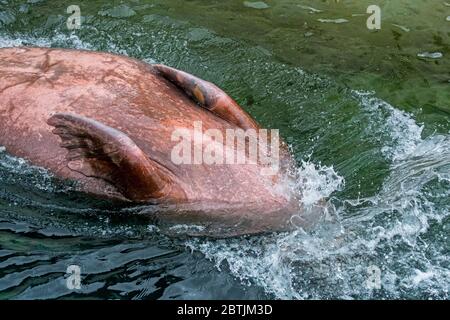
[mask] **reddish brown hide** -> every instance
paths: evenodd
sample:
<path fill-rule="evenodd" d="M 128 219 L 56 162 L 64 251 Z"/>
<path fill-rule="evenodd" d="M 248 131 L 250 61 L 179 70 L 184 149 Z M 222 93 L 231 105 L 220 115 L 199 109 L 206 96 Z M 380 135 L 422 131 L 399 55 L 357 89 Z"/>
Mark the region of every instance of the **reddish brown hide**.
<path fill-rule="evenodd" d="M 126 57 L 106 53 L 44 48 L 0 48 L 0 142 L 10 154 L 29 160 L 32 164 L 46 168 L 60 178 L 78 181 L 81 190 L 98 196 L 140 203 L 148 201 L 176 203 L 198 201 L 240 204 L 245 208 L 254 204 L 275 211 L 288 206 L 290 197 L 282 185 L 285 174 L 283 170 L 275 176 L 261 176 L 261 165 L 199 164 L 175 164 L 171 159 L 171 152 L 177 143 L 170 138 L 176 128 L 192 129 L 195 121 L 201 121 L 203 130 L 217 129 L 224 133 L 227 129 L 260 129 L 255 121 L 232 99 L 216 86 L 186 73 L 161 65 L 151 65 Z M 291 162 L 289 154 L 283 149 L 282 161 Z"/>

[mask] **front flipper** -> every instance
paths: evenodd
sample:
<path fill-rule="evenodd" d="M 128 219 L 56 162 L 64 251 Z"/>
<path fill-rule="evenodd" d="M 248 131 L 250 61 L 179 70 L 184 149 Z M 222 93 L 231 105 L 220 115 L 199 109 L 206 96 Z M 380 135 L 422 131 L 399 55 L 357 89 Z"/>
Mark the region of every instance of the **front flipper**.
<path fill-rule="evenodd" d="M 258 129 L 259 127 L 255 120 L 240 107 L 235 101 L 219 88 L 213 84 L 182 71 L 163 65 L 152 65 L 159 73 L 163 77 L 173 83 L 180 88 L 190 97 L 203 107 L 211 111 L 228 122 L 232 123 L 245 130 L 250 129 Z"/>
<path fill-rule="evenodd" d="M 92 119 L 65 113 L 58 113 L 49 118 L 48 124 L 54 127 L 53 133 L 59 136 L 62 141 L 61 146 L 69 151 L 66 158 L 70 169 L 86 176 L 99 178 L 112 183 L 128 200 L 139 202 L 166 197 L 171 192 L 173 183 L 169 177 L 158 164 L 148 158 L 136 144 L 125 134 Z"/>

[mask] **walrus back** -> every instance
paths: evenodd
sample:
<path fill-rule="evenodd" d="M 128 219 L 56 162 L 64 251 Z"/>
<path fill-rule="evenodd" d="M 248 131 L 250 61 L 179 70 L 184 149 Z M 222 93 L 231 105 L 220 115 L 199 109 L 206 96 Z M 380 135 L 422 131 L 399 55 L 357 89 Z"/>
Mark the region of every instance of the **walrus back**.
<path fill-rule="evenodd" d="M 200 121 L 204 129 L 213 128 L 223 132 L 237 127 L 198 105 L 172 83 L 159 75 L 152 66 L 134 59 L 106 53 L 44 48 L 0 48 L 0 145 L 4 145 L 9 153 L 30 160 L 33 164 L 49 169 L 59 177 L 77 180 L 84 184 L 84 190 L 101 195 L 108 189 L 111 194 L 115 193 L 114 186 L 98 179 L 84 176 L 68 168 L 66 159 L 67 151 L 60 147 L 60 139 L 52 133 L 53 128 L 46 121 L 56 113 L 74 114 L 92 119 L 124 133 L 146 154 L 179 178 L 179 182 L 190 198 L 207 199 L 218 199 L 222 201 L 259 201 L 270 197 L 257 166 L 229 165 L 179 165 L 172 162 L 171 155 L 174 143 L 171 139 L 175 128 L 192 128 L 195 122 Z"/>

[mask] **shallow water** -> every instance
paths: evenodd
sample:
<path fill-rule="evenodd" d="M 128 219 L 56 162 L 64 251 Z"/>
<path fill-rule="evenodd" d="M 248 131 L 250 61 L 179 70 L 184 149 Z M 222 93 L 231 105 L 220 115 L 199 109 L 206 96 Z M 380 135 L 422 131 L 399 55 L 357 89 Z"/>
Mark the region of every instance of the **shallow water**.
<path fill-rule="evenodd" d="M 0 46 L 34 45 L 107 51 L 124 54 L 150 62 L 161 62 L 187 71 L 220 85 L 265 127 L 277 128 L 294 151 L 298 164 L 297 192 L 303 195 L 304 205 L 311 205 L 325 196 L 333 208 L 313 230 L 221 240 L 169 237 L 133 210 L 95 201 L 73 191 L 70 183 L 62 183 L 43 170 L 11 157 L 0 149 L 0 298 L 112 298 L 116 299 L 249 298 L 344 298 L 429 298 L 448 299 L 450 286 L 449 230 L 450 226 L 450 75 L 449 71 L 450 3 L 443 1 L 379 1 L 383 17 L 381 31 L 370 31 L 365 27 L 367 1 L 264 1 L 264 5 L 255 1 L 90 1 L 0 0 Z M 83 17 L 81 30 L 68 31 L 66 25 L 66 7 L 78 3 Z M 80 265 L 82 275 L 82 290 L 69 290 L 66 285 L 68 265 Z M 379 270 L 382 288 L 371 286 L 371 270 Z"/>

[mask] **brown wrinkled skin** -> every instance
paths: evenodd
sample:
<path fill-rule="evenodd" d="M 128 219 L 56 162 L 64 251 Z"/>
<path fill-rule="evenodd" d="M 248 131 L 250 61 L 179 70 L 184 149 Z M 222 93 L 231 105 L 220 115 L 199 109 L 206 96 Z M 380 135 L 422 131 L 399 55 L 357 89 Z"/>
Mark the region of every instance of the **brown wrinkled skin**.
<path fill-rule="evenodd" d="M 51 116 L 58 113 L 68 113 L 93 119 L 125 134 L 138 146 L 147 157 L 157 163 L 170 178 L 171 185 L 164 189 L 166 193 L 157 197 L 159 202 L 172 201 L 176 203 L 198 201 L 242 204 L 248 207 L 254 204 L 268 212 L 278 211 L 288 206 L 287 197 L 275 191 L 274 181 L 281 181 L 280 176 L 272 177 L 261 176 L 259 165 L 176 165 L 171 160 L 171 151 L 178 141 L 171 141 L 171 136 L 175 128 L 193 128 L 194 121 L 202 120 L 203 130 L 212 128 L 224 131 L 228 128 L 238 128 L 232 121 L 227 121 L 198 104 L 182 90 L 160 74 L 156 67 L 130 58 L 105 53 L 43 48 L 0 48 L 0 145 L 5 146 L 8 153 L 29 160 L 32 164 L 46 168 L 62 179 L 78 180 L 82 191 L 107 198 L 126 200 L 127 196 L 111 182 L 97 177 L 89 177 L 69 168 L 67 157 L 68 151 L 62 147 L 60 137 L 52 132 L 55 128 L 46 122 Z M 224 112 L 219 104 L 220 113 Z"/>

